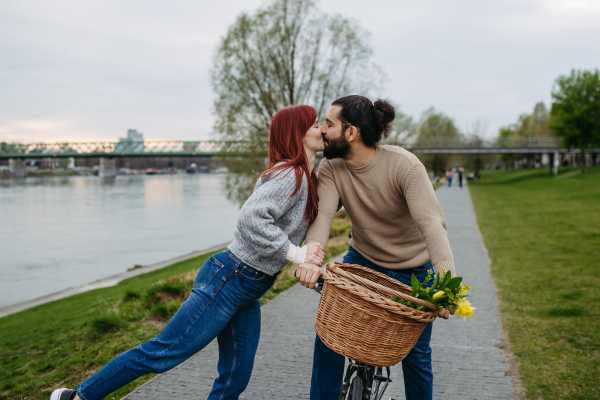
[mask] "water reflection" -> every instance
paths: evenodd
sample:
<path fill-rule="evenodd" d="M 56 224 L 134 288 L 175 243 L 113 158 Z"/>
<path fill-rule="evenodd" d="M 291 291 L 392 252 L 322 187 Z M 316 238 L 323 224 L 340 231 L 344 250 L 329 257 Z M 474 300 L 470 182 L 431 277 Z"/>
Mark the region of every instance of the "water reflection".
<path fill-rule="evenodd" d="M 120 176 L 111 184 L 102 184 L 97 177 L 55 177 L 0 180 L 0 306 L 4 306 L 83 284 L 124 271 L 135 264 L 150 264 L 225 242 L 232 239 L 239 208 L 225 197 L 221 189 L 222 176 L 198 174 L 182 175 Z"/>

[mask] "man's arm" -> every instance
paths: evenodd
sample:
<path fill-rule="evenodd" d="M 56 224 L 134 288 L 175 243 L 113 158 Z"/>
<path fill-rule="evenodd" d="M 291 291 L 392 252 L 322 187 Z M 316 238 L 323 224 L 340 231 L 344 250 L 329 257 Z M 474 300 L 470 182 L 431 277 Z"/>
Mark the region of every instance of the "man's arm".
<path fill-rule="evenodd" d="M 327 160 L 323 160 L 319 168 L 318 175 L 319 182 L 318 191 L 319 196 L 318 213 L 317 217 L 307 232 L 306 243 L 320 243 L 325 250 L 327 244 L 334 217 L 338 209 L 340 198 L 333 176 L 331 163 Z M 308 288 L 313 288 L 318 278 L 321 274 L 321 270 L 318 266 L 308 263 L 303 263 L 298 266 L 297 273 L 297 277 L 300 283 Z"/>
<path fill-rule="evenodd" d="M 422 163 L 418 162 L 411 169 L 407 176 L 401 178 L 400 185 L 403 191 L 412 217 L 425 240 L 428 252 L 436 272 L 440 273 L 444 270 L 451 272 L 452 276 L 456 276 L 453 257 L 447 236 L 446 223 L 443 213 L 435 195 L 433 188 L 425 169 Z"/>
<path fill-rule="evenodd" d="M 306 243 L 316 242 L 321 244 L 325 249 L 327 244 L 333 220 L 338 210 L 340 198 L 333 175 L 331 163 L 327 160 L 323 160 L 319 168 L 318 175 L 318 192 L 319 198 L 318 209 L 318 213 L 317 217 L 308 230 L 306 238 Z"/>

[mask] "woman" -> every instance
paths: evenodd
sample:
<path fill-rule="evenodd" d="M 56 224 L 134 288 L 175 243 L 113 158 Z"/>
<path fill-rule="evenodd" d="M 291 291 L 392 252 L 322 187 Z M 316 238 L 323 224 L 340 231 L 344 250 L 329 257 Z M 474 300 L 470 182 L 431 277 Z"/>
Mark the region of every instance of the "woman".
<path fill-rule="evenodd" d="M 298 247 L 304 240 L 309 224 L 315 220 L 318 210 L 317 179 L 314 167 L 316 153 L 325 149 L 315 109 L 309 106 L 286 106 L 274 115 L 270 129 L 269 152 L 269 168 L 257 181 L 253 193 L 241 209 L 233 241 L 227 250 L 214 255 L 201 267 L 195 280 L 192 293 L 158 336 L 120 355 L 80 385 L 77 390 L 57 389 L 51 394 L 51 400 L 98 400 L 146 373 L 162 373 L 178 365 L 202 349 L 217 336 L 219 346 L 218 376 L 209 395 L 208 400 L 237 399 L 249 383 L 260 333 L 260 298 L 270 289 L 279 273 L 289 260 L 297 263 L 308 262 L 323 264 L 324 250 L 321 245 L 312 243 L 302 248 Z"/>

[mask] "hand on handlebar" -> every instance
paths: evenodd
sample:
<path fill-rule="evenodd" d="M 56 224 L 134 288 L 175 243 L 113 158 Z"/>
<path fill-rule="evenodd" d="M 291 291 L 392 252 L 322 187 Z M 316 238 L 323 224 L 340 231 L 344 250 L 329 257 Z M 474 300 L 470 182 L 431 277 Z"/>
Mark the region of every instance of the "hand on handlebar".
<path fill-rule="evenodd" d="M 303 263 L 308 263 L 313 264 L 319 267 L 322 266 L 324 258 L 324 250 L 323 246 L 319 243 L 312 242 L 307 244 L 307 251 L 306 256 Z"/>
<path fill-rule="evenodd" d="M 316 265 L 309 263 L 303 263 L 298 266 L 296 273 L 296 277 L 301 285 L 311 289 L 315 287 L 318 279 L 322 273 L 321 269 Z"/>

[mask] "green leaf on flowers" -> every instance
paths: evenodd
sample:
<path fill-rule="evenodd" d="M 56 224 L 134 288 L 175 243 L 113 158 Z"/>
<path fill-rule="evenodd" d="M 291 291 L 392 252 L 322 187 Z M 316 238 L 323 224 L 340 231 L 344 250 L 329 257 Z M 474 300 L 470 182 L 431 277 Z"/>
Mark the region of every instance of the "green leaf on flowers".
<path fill-rule="evenodd" d="M 462 282 L 462 277 L 454 277 L 456 278 L 452 278 L 448 283 L 446 287 L 451 290 L 453 290 L 458 289 Z"/>
<path fill-rule="evenodd" d="M 416 296 L 414 295 L 419 292 L 420 286 L 418 280 L 414 274 L 414 272 L 411 277 L 412 291 L 412 296 Z"/>
<path fill-rule="evenodd" d="M 420 296 L 421 298 L 430 302 L 434 301 L 433 300 L 431 296 L 427 293 L 425 292 L 421 292 L 421 296 Z"/>
<path fill-rule="evenodd" d="M 446 272 L 446 273 L 444 276 L 444 278 L 442 284 L 441 283 L 439 290 L 444 289 L 451 279 L 451 274 L 450 272 Z"/>
<path fill-rule="evenodd" d="M 439 283 L 439 278 L 440 274 L 438 273 L 437 272 L 435 278 L 431 287 L 432 291 L 436 288 Z"/>
<path fill-rule="evenodd" d="M 436 304 L 441 302 L 445 300 L 447 300 L 448 296 L 444 294 L 444 295 L 441 296 L 437 298 L 432 300 L 432 302 Z"/>
<path fill-rule="evenodd" d="M 447 292 L 447 296 L 451 299 L 454 299 L 455 297 L 455 295 L 451 292 Z"/>

